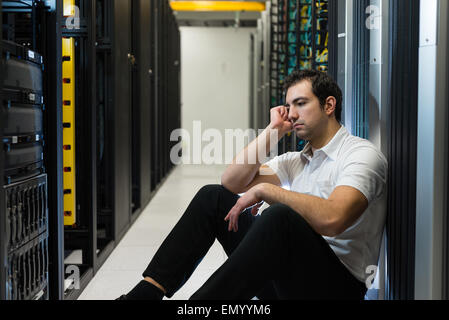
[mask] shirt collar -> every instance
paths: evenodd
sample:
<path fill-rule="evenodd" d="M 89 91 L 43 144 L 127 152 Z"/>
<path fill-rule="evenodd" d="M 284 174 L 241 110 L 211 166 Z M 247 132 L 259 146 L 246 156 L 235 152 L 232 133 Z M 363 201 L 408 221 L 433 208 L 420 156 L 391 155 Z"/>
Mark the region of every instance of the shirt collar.
<path fill-rule="evenodd" d="M 304 148 L 302 154 L 303 158 L 304 157 L 310 162 L 312 158 L 312 147 L 309 141 Z"/>
<path fill-rule="evenodd" d="M 349 133 L 346 128 L 342 125 L 341 127 L 327 145 L 317 151 L 321 150 L 323 152 L 332 160 L 336 160 L 337 154 L 343 142 L 345 137 L 346 137 L 350 134 Z M 310 161 L 312 156 L 312 147 L 310 143 L 307 143 L 303 151 L 303 155 L 306 159 Z"/>

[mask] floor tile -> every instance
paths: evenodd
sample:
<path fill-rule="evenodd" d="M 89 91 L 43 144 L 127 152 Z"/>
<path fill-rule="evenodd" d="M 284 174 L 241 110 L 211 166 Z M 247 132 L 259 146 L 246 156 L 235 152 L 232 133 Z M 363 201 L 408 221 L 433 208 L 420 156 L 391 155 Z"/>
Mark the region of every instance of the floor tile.
<path fill-rule="evenodd" d="M 86 288 L 78 299 L 83 300 L 110 300 L 116 298 L 130 290 L 142 279 L 141 275 L 160 245 L 178 221 L 194 196 L 204 185 L 213 184 L 219 184 L 221 174 L 224 170 L 225 166 L 207 166 L 183 165 L 175 168 L 168 177 L 148 205 L 142 212 Z M 220 244 L 216 241 L 188 281 L 171 299 L 178 300 L 188 299 L 212 274 L 225 261 L 226 256 Z"/>

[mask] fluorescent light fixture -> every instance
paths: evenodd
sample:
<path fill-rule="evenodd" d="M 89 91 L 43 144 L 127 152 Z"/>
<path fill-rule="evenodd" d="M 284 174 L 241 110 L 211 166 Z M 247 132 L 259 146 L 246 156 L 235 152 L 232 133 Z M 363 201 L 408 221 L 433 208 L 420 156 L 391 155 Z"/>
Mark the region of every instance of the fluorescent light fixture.
<path fill-rule="evenodd" d="M 237 1 L 170 1 L 171 8 L 175 11 L 265 11 L 265 3 L 261 2 Z"/>

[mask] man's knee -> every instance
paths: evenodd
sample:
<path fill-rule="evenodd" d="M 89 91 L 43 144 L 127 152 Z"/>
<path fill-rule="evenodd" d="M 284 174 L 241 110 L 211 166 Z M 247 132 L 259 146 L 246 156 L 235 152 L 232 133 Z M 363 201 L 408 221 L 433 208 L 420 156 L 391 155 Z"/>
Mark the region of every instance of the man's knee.
<path fill-rule="evenodd" d="M 202 187 L 197 193 L 192 202 L 196 205 L 199 205 L 198 209 L 204 209 L 202 210 L 197 210 L 209 214 L 214 212 L 214 216 L 217 215 L 220 217 L 224 214 L 226 215 L 228 212 L 236 202 L 239 196 L 234 194 L 221 185 L 217 184 L 210 184 Z"/>
<path fill-rule="evenodd" d="M 223 191 L 223 186 L 216 184 L 209 184 L 211 185 L 206 185 L 200 188 L 200 189 L 195 196 L 204 199 L 209 199 L 212 197 L 217 195 L 218 194 Z"/>
<path fill-rule="evenodd" d="M 265 209 L 261 215 L 269 219 L 273 219 L 278 220 L 285 219 L 291 216 L 296 213 L 290 208 L 290 207 L 284 204 L 278 203 L 270 205 L 267 209 Z"/>
<path fill-rule="evenodd" d="M 216 221 L 224 219 L 223 213 L 221 209 L 222 207 L 222 199 L 226 189 L 222 186 L 217 184 L 212 184 L 208 185 L 205 185 L 198 190 L 196 194 L 191 201 L 186 211 L 184 212 L 183 217 L 195 217 L 195 219 L 204 220 Z"/>
<path fill-rule="evenodd" d="M 263 212 L 260 218 L 263 218 L 268 225 L 281 225 L 285 227 L 289 226 L 293 226 L 296 228 L 302 228 L 302 230 L 312 230 L 310 225 L 300 214 L 295 211 L 290 207 L 284 204 L 274 204 L 265 210 Z"/>

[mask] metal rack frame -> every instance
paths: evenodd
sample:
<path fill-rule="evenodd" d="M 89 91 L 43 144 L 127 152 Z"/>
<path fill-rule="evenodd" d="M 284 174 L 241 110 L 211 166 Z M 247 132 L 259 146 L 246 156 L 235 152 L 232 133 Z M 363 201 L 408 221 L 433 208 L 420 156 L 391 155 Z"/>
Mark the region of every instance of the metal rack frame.
<path fill-rule="evenodd" d="M 77 161 L 76 189 L 88 191 L 77 194 L 77 212 L 76 227 L 64 226 L 64 251 L 82 248 L 82 263 L 76 265 L 80 272 L 80 290 L 64 290 L 63 299 L 76 299 L 91 279 L 101 264 L 97 257 L 97 214 L 96 179 L 96 108 L 77 108 L 75 112 L 76 143 L 76 158 L 90 159 L 87 161 Z M 96 96 L 96 86 L 90 85 L 96 82 L 95 21 L 96 13 L 95 1 L 77 1 L 76 4 L 80 11 L 80 28 L 70 29 L 65 28 L 67 19 L 61 16 L 61 37 L 73 37 L 76 43 L 75 60 L 77 66 L 75 76 L 75 97 L 77 105 L 95 106 Z M 70 270 L 69 265 L 64 265 L 65 270 Z M 64 282 L 65 277 L 59 281 Z M 71 274 L 67 271 L 65 275 Z"/>
<path fill-rule="evenodd" d="M 49 289 L 50 299 L 62 299 L 64 292 L 63 282 L 64 276 L 64 239 L 63 218 L 61 214 L 63 211 L 63 201 L 62 178 L 63 165 L 62 160 L 62 58 L 62 38 L 61 29 L 57 26 L 61 25 L 62 9 L 59 1 L 56 1 L 53 11 L 48 12 L 47 20 L 45 24 L 46 28 L 42 35 L 46 38 L 45 48 L 42 52 L 47 69 L 45 80 L 45 88 L 52 88 L 46 91 L 47 98 L 45 119 L 46 123 L 45 128 L 45 136 L 47 137 L 45 165 L 47 169 L 48 183 L 49 225 Z"/>
<path fill-rule="evenodd" d="M 0 292 L 0 300 L 4 300 L 6 297 L 6 290 L 3 290 L 3 285 L 6 279 L 6 268 L 4 267 L 6 258 L 6 246 L 2 245 L 6 242 L 6 235 L 2 232 L 0 232 L 0 261 L 1 265 L 0 270 L 0 280 L 2 284 L 0 284 L 1 291 Z M 1 106 L 0 111 L 0 150 L 4 150 L 3 137 L 3 122 L 4 120 L 3 109 Z M 3 101 L 2 93 L 3 81 L 3 57 L 1 53 L 0 56 L 0 101 Z M 4 200 L 3 178 L 0 178 L 0 208 L 4 208 L 5 205 Z M 4 157 L 3 152 L 0 152 L 0 177 L 4 176 Z M 3 24 L 2 17 L 2 0 L 0 0 L 0 37 L 3 33 L 2 28 Z M 2 215 L 6 214 L 0 210 L 0 221 L 6 221 L 5 217 Z M 0 41 L 0 53 L 2 52 L 2 41 Z"/>
<path fill-rule="evenodd" d="M 338 21 L 339 17 L 338 16 L 338 12 L 339 0 L 329 0 L 328 7 L 328 28 L 329 32 L 328 53 L 328 72 L 332 77 L 336 82 L 338 78 Z"/>
<path fill-rule="evenodd" d="M 113 40 L 112 27 L 112 5 L 106 5 L 106 2 L 92 1 L 92 17 L 98 21 L 98 25 L 91 28 L 91 36 L 94 40 L 95 45 L 92 49 L 92 57 L 95 57 L 95 64 L 96 80 L 97 86 L 95 91 L 92 95 L 95 102 L 95 134 L 93 141 L 94 148 L 101 142 L 105 143 L 100 148 L 100 153 L 95 149 L 95 156 L 97 161 L 95 176 L 95 187 L 94 191 L 95 195 L 96 206 L 95 210 L 97 219 L 94 224 L 96 245 L 94 247 L 95 252 L 94 257 L 94 271 L 96 272 L 105 261 L 115 246 L 115 240 L 114 189 L 113 179 L 114 161 L 114 129 L 113 88 L 114 78 L 110 76 L 113 72 L 112 47 Z M 98 231 L 99 225 L 104 226 L 105 230 L 100 239 Z"/>

